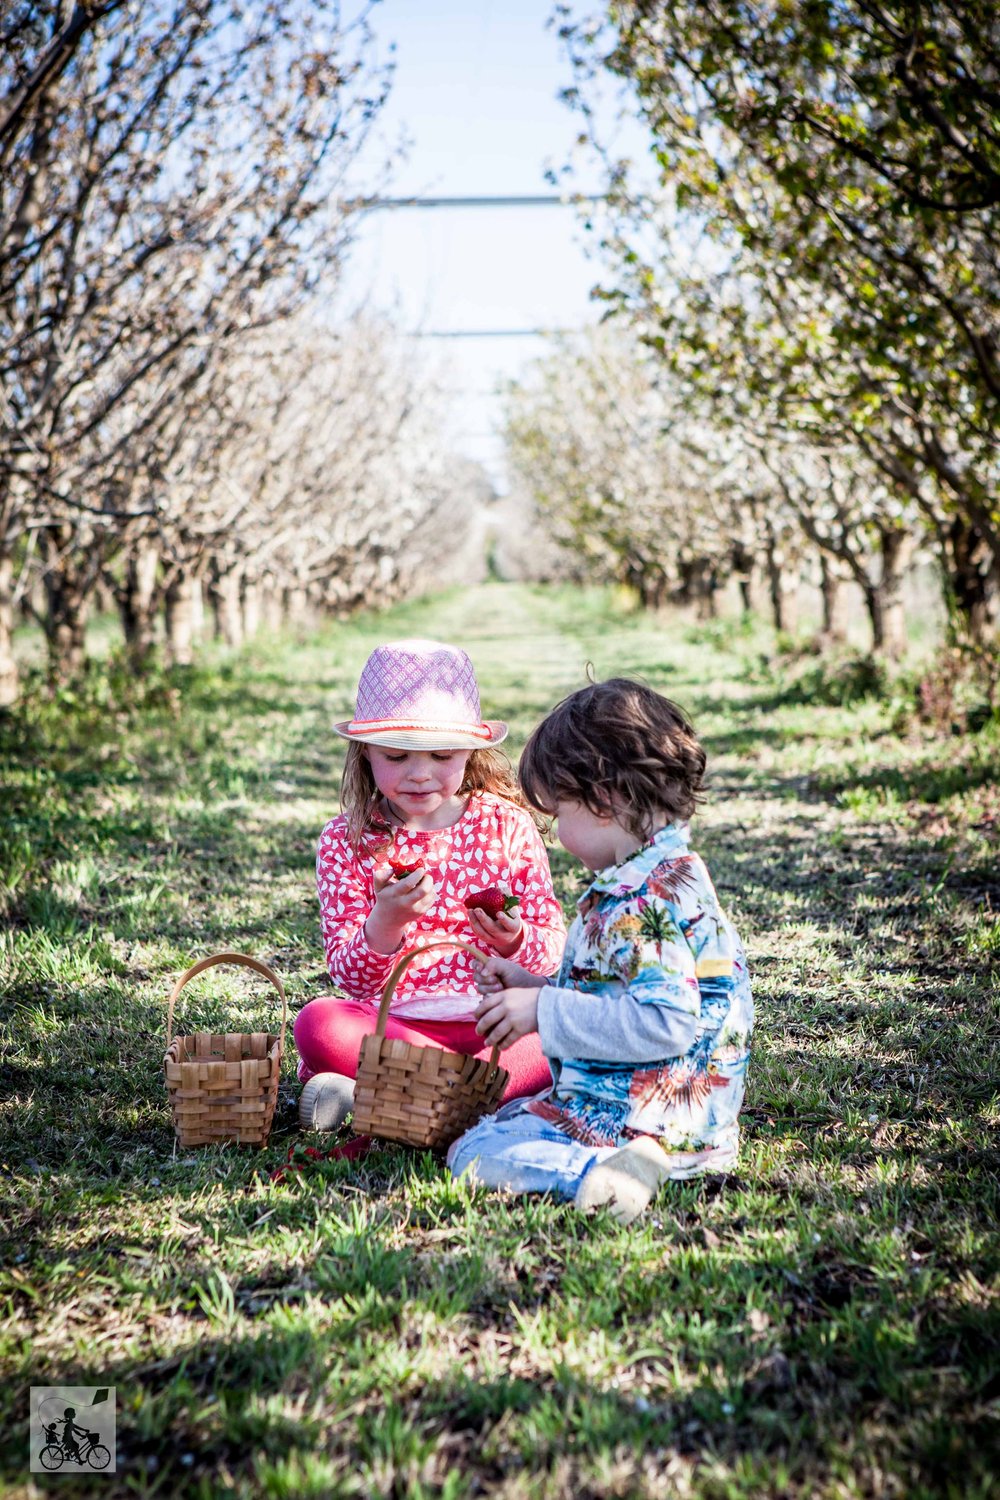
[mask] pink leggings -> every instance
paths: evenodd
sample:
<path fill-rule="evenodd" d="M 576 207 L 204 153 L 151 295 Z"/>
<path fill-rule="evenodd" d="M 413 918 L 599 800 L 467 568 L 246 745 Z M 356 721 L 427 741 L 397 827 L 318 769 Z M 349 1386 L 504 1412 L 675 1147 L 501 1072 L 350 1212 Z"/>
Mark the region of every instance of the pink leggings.
<path fill-rule="evenodd" d="M 298 1013 L 294 1025 L 294 1039 L 300 1058 L 298 1073 L 303 1082 L 317 1072 L 331 1071 L 355 1078 L 361 1044 L 365 1036 L 374 1033 L 378 1013 L 377 1007 L 333 996 L 313 999 Z M 398 1018 L 390 1014 L 385 1032 L 388 1037 L 486 1058 L 490 1051 L 476 1031 L 474 1022 L 435 1022 L 427 1020 Z M 552 1085 L 551 1073 L 537 1033 L 531 1033 L 501 1052 L 500 1061 L 511 1075 L 502 1102 L 536 1094 Z"/>

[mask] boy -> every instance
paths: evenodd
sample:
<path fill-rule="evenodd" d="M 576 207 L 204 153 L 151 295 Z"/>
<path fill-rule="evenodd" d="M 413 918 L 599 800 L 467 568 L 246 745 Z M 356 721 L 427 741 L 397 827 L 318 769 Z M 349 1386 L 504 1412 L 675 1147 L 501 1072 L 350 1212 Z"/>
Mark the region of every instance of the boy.
<path fill-rule="evenodd" d="M 477 1028 L 487 1044 L 506 1045 L 537 1030 L 555 1082 L 543 1096 L 512 1102 L 454 1142 L 447 1159 L 456 1177 L 468 1171 L 487 1186 L 555 1192 L 585 1211 L 604 1205 L 623 1223 L 641 1214 L 663 1182 L 730 1167 L 736 1158 L 753 1008 L 742 945 L 719 903 L 703 861 L 690 850 L 688 822 L 702 796 L 705 754 L 681 709 L 642 684 L 618 678 L 586 687 L 560 703 L 533 733 L 520 760 L 520 780 L 529 803 L 557 820 L 559 841 L 595 874 L 570 931 L 560 972 L 549 982 L 508 959 L 492 958 L 481 970 Z"/>

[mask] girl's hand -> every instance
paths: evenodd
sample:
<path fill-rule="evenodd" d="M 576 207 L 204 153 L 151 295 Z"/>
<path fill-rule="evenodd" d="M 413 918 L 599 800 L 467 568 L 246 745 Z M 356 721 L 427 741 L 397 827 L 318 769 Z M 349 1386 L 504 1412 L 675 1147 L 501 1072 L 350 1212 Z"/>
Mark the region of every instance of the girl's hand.
<path fill-rule="evenodd" d="M 406 927 L 433 906 L 437 892 L 433 881 L 426 870 L 420 869 L 401 879 L 395 879 L 387 866 L 375 873 L 376 898 L 374 907 L 365 924 L 365 935 L 370 947 L 376 951 L 386 954 L 394 952 L 400 945 Z"/>
<path fill-rule="evenodd" d="M 539 988 L 548 983 L 544 977 L 532 974 L 525 968 L 510 960 L 499 957 L 491 957 L 484 965 L 474 958 L 472 964 L 476 989 L 483 995 L 496 994 L 502 990 L 516 987 Z"/>
<path fill-rule="evenodd" d="M 467 909 L 468 919 L 476 935 L 504 958 L 510 958 L 520 946 L 523 936 L 523 924 L 517 907 L 506 913 L 498 913 L 496 917 L 491 917 L 479 908 Z"/>
<path fill-rule="evenodd" d="M 503 989 L 496 995 L 485 996 L 476 1009 L 476 1030 L 490 1046 L 508 1047 L 521 1037 L 537 1031 L 537 1018 L 539 986 L 530 988 L 520 987 Z"/>

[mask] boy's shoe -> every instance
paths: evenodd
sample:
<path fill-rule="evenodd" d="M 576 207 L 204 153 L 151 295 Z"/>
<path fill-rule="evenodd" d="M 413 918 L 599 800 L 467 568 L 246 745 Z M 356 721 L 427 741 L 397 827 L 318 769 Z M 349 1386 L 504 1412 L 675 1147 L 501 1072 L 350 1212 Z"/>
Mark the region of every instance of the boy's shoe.
<path fill-rule="evenodd" d="M 323 1132 L 330 1132 L 338 1129 L 353 1109 L 355 1085 L 355 1079 L 333 1072 L 324 1072 L 313 1075 L 304 1085 L 299 1100 L 299 1119 L 302 1129 Z"/>
<path fill-rule="evenodd" d="M 605 1206 L 619 1223 L 628 1224 L 641 1215 L 670 1174 L 671 1164 L 669 1158 L 653 1137 L 643 1136 L 632 1141 L 586 1173 L 574 1198 L 574 1206 L 583 1213 Z"/>

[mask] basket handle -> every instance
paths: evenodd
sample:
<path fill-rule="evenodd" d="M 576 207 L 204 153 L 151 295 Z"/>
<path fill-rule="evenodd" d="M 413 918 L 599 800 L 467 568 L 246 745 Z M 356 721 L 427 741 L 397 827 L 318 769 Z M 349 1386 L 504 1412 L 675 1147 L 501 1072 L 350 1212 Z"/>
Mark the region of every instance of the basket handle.
<path fill-rule="evenodd" d="M 382 996 L 374 1035 L 381 1041 L 384 1037 L 391 999 L 400 978 L 413 959 L 436 948 L 453 948 L 470 953 L 484 963 L 489 961 L 487 956 L 474 946 L 459 940 L 442 939 L 414 949 L 403 955 L 395 965 L 386 982 Z M 497 1067 L 500 1049 L 498 1045 L 494 1045 L 490 1053 L 489 1066 L 493 1068 Z"/>
<path fill-rule="evenodd" d="M 176 1001 L 185 985 L 196 976 L 211 967 L 222 964 L 232 964 L 250 968 L 269 980 L 276 988 L 282 1000 L 282 1015 L 279 1046 L 284 1054 L 287 1014 L 287 1001 L 285 991 L 281 980 L 270 967 L 254 957 L 236 952 L 221 952 L 201 959 L 194 964 L 176 981 L 168 1003 L 167 1028 L 167 1048 L 173 1039 L 173 1015 Z"/>

